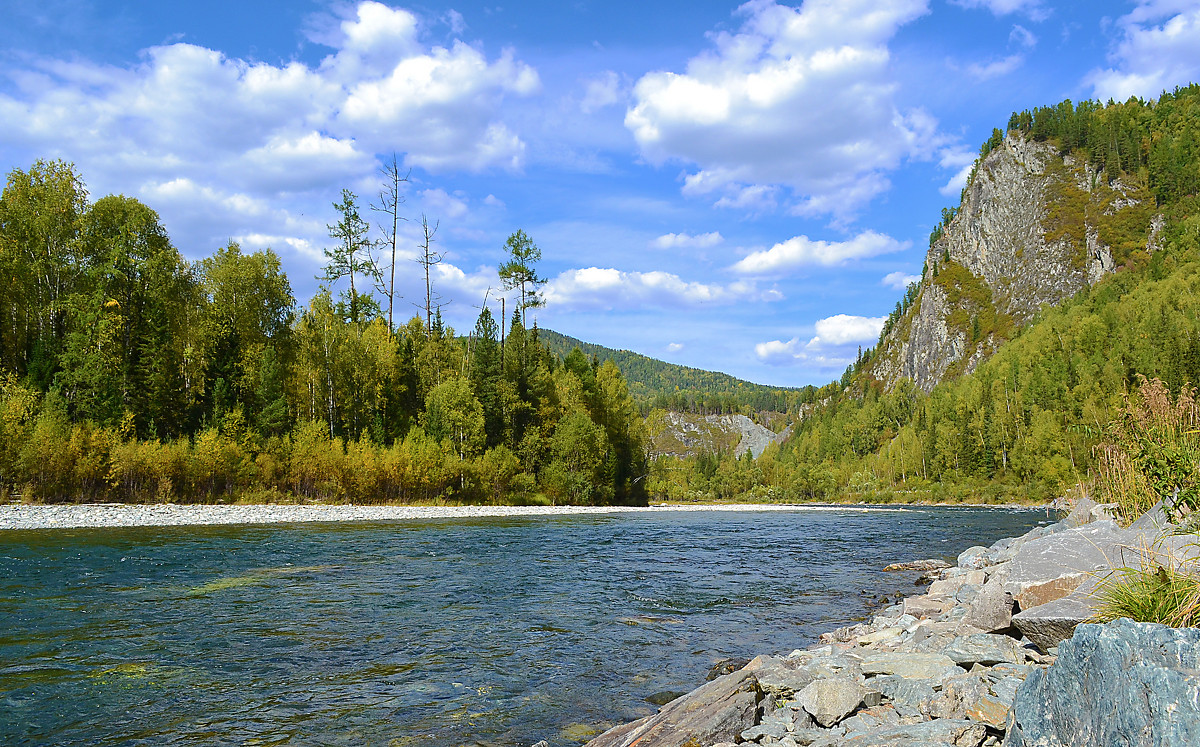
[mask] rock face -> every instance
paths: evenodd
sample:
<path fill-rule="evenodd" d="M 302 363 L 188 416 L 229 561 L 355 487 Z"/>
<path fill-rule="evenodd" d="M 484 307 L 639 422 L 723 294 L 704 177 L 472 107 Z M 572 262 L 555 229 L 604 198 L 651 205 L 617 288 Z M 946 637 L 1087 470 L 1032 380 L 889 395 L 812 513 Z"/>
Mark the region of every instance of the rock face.
<path fill-rule="evenodd" d="M 1069 745 L 1158 745 L 1167 746 L 1200 745 L 1200 629 L 1172 629 L 1159 625 L 1136 623 L 1122 619 L 1107 625 L 1080 625 L 1071 639 L 1060 646 L 1058 660 L 1054 667 L 1032 673 L 1017 691 L 1004 744 L 1008 747 L 1065 747 Z"/>
<path fill-rule="evenodd" d="M 749 451 L 755 459 L 772 443 L 782 442 L 790 432 L 790 426 L 779 433 L 775 433 L 744 415 L 692 415 L 684 413 L 667 412 L 664 418 L 651 426 L 651 455 L 667 454 L 679 456 L 693 455 L 700 452 L 731 449 L 736 457 Z"/>
<path fill-rule="evenodd" d="M 1011 134 L 979 162 L 958 211 L 929 249 L 919 296 L 912 311 L 898 322 L 881 344 L 871 366 L 873 375 L 890 387 L 905 377 L 926 392 L 950 373 L 969 372 L 1011 333 L 1011 329 L 1029 321 L 1044 304 L 1056 304 L 1094 283 L 1114 268 L 1113 256 L 1088 212 L 1080 229 L 1062 231 L 1062 210 L 1083 210 L 1075 205 L 1064 208 L 1067 192 L 1101 203 L 1093 213 L 1110 215 L 1132 208 L 1145 217 L 1147 236 L 1152 231 L 1149 211 L 1121 184 L 1097 186 L 1102 181 L 1084 164 L 1059 154 L 1056 147 Z M 981 318 L 994 321 L 981 331 L 974 322 Z"/>

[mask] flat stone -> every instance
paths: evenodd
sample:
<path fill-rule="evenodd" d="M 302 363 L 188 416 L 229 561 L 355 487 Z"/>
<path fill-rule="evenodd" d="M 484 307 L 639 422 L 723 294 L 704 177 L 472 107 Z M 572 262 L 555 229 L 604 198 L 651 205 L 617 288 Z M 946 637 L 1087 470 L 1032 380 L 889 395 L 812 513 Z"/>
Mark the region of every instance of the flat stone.
<path fill-rule="evenodd" d="M 968 706 L 964 712 L 967 719 L 981 723 L 996 730 L 1003 731 L 1008 717 L 1009 705 L 996 696 L 984 694 L 976 702 Z"/>
<path fill-rule="evenodd" d="M 757 679 L 751 671 L 745 669 L 723 676 L 666 705 L 654 715 L 607 731 L 589 742 L 589 747 L 629 747 L 635 743 L 640 747 L 682 747 L 689 743 L 713 744 L 724 741 L 736 742 L 741 733 L 755 725 L 761 693 Z"/>
<path fill-rule="evenodd" d="M 857 638 L 857 644 L 864 646 L 868 646 L 900 638 L 906 632 L 904 627 L 890 627 Z"/>
<path fill-rule="evenodd" d="M 940 559 L 927 559 L 925 560 L 910 561 L 890 564 L 883 569 L 885 572 L 908 571 L 927 571 L 938 570 L 951 567 L 949 563 Z"/>
<path fill-rule="evenodd" d="M 948 610 L 954 603 L 953 599 L 940 598 L 927 595 L 918 595 L 920 596 L 906 597 L 903 601 L 903 608 L 905 613 L 917 618 L 929 618 L 939 616 Z"/>
<path fill-rule="evenodd" d="M 1015 640 L 1007 636 L 984 633 L 958 637 L 941 652 L 959 666 L 968 667 L 976 663 L 989 666 L 1003 662 L 1021 663 L 1025 660 L 1021 645 Z"/>
<path fill-rule="evenodd" d="M 878 689 L 887 699 L 901 717 L 922 717 L 922 710 L 935 696 L 934 684 L 940 686 L 937 681 L 908 679 L 895 676 L 880 676 L 867 681 L 869 686 Z"/>
<path fill-rule="evenodd" d="M 966 720 L 950 719 L 937 720 L 908 725 L 883 727 L 863 734 L 847 735 L 838 743 L 847 747 L 979 747 L 987 736 L 986 727 L 982 724 Z"/>
<path fill-rule="evenodd" d="M 1077 626 L 1073 636 L 1058 647 L 1058 661 L 1051 667 L 1035 670 L 1017 690 L 1004 743 L 1008 747 L 1064 747 L 1068 745 L 1151 745 L 1171 747 L 1200 744 L 1200 629 L 1178 629 L 1121 619 L 1105 625 L 1084 624 Z"/>
<path fill-rule="evenodd" d="M 864 675 L 876 675 L 880 674 L 895 675 L 911 679 L 922 679 L 939 678 L 950 668 L 956 667 L 953 660 L 943 654 L 923 653 L 877 652 L 864 655 L 860 666 Z"/>
<path fill-rule="evenodd" d="M 985 677 L 977 673 L 967 673 L 944 679 L 941 692 L 927 704 L 926 715 L 932 718 L 940 718 L 961 719 L 966 718 L 966 710 L 989 693 L 989 683 Z"/>
<path fill-rule="evenodd" d="M 818 724 L 824 727 L 834 726 L 861 705 L 864 696 L 868 691 L 866 687 L 854 680 L 842 677 L 834 677 L 815 681 L 796 694 L 796 699 Z"/>
<path fill-rule="evenodd" d="M 892 705 L 883 705 L 862 710 L 841 722 L 848 735 L 858 732 L 866 732 L 883 727 L 900 725 L 900 716 Z"/>

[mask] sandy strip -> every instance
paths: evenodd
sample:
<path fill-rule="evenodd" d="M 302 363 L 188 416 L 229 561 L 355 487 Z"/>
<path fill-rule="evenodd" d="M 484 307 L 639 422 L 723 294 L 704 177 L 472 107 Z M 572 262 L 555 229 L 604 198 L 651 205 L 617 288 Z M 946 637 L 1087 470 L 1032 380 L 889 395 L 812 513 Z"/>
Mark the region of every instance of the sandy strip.
<path fill-rule="evenodd" d="M 690 506 L 620 507 L 540 506 L 365 506 L 343 505 L 190 505 L 72 504 L 52 505 L 0 504 L 0 530 L 56 529 L 114 527 L 283 523 L 304 522 L 386 521 L 441 519 L 467 519 L 491 517 L 524 517 L 716 511 L 742 512 L 787 511 L 859 512 L 906 510 L 898 507 L 824 506 L 786 504 L 721 504 Z"/>

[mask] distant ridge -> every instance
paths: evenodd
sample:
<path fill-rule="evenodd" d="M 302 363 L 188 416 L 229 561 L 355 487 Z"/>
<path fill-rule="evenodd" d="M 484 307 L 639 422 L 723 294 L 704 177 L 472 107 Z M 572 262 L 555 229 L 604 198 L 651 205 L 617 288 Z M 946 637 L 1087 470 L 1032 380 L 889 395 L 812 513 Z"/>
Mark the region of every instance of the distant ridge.
<path fill-rule="evenodd" d="M 539 329 L 539 340 L 554 354 L 561 358 L 577 347 L 590 359 L 611 360 L 627 380 L 632 396 L 644 407 L 659 407 L 670 410 L 711 413 L 726 412 L 739 412 L 747 408 L 760 411 L 786 412 L 798 401 L 801 389 L 768 386 L 745 381 L 730 375 L 666 362 L 627 350 L 618 350 L 587 342 L 547 329 Z"/>

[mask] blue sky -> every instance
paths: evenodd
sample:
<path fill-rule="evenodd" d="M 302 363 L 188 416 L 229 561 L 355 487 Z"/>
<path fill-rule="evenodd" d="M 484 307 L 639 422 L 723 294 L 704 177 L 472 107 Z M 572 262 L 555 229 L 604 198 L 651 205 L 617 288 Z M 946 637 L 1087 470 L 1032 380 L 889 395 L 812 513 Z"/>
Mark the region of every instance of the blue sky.
<path fill-rule="evenodd" d="M 395 153 L 411 171 L 405 213 L 441 222 L 436 245 L 446 256 L 434 279 L 449 321 L 462 332 L 470 328 L 486 293 L 496 306 L 504 239 L 520 227 L 541 247 L 547 306 L 537 312 L 538 324 L 593 342 L 775 385 L 823 384 L 839 375 L 861 345 L 871 345 L 909 278 L 919 274 L 930 228 L 957 196 L 979 145 L 1013 111 L 1070 99 L 1152 97 L 1163 89 L 1200 80 L 1200 1 L 1054 2 L 1047 0 L 812 0 L 796 6 L 765 2 L 418 3 L 259 1 L 189 3 L 4 0 L 0 45 L 0 167 L 25 169 L 38 157 L 74 161 L 95 197 L 117 192 L 137 197 L 158 211 L 175 244 L 189 260 L 206 256 L 229 240 L 279 252 L 301 304 L 313 295 L 340 189 L 351 188 L 368 205 L 378 193 L 380 162 Z M 415 257 L 417 221 L 409 221 L 398 266 L 405 315 L 423 298 Z"/>

